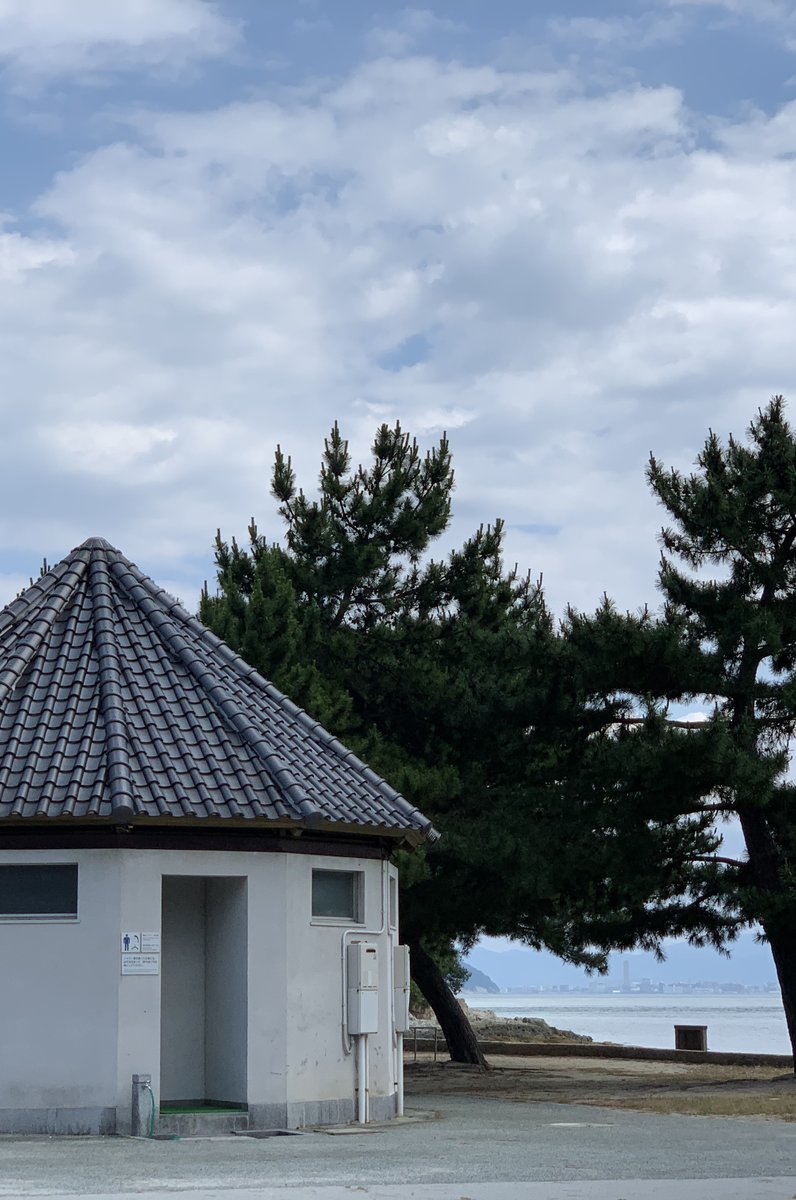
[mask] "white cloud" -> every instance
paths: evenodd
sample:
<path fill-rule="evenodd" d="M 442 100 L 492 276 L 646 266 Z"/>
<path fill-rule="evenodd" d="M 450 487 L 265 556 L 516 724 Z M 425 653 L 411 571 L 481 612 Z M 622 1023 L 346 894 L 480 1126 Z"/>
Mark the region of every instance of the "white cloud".
<path fill-rule="evenodd" d="M 556 37 L 566 42 L 582 42 L 602 50 L 608 50 L 615 53 L 632 48 L 638 50 L 679 41 L 685 29 L 680 13 L 649 10 L 637 16 L 581 17 L 554 17 L 548 24 L 549 31 Z"/>
<path fill-rule="evenodd" d="M 703 9 L 724 21 L 732 22 L 740 20 L 749 20 L 763 26 L 769 26 L 775 37 L 783 37 L 785 45 L 790 49 L 796 49 L 796 9 L 791 0 L 666 0 L 671 8 L 683 10 L 696 10 Z"/>
<path fill-rule="evenodd" d="M 152 465 L 157 463 L 160 451 L 175 441 L 176 435 L 173 430 L 113 421 L 90 421 L 79 423 L 70 422 L 55 424 L 37 431 L 44 446 L 68 469 L 115 479 L 134 468 L 141 482 L 153 477 Z"/>
<path fill-rule="evenodd" d="M 792 11 L 792 5 L 781 0 L 666 0 L 670 6 L 676 8 L 702 8 L 718 10 L 737 16 L 750 16 L 758 19 L 769 20 L 789 15 Z"/>
<path fill-rule="evenodd" d="M 302 483 L 313 486 L 324 434 L 338 417 L 356 458 L 365 454 L 377 420 L 396 420 L 428 439 L 449 428 L 457 474 L 455 540 L 498 515 L 508 520 L 508 558 L 544 574 L 552 603 L 592 606 L 605 588 L 631 608 L 651 598 L 660 520 L 642 478 L 649 450 L 682 467 L 691 464 L 709 426 L 740 433 L 759 403 L 775 390 L 796 393 L 796 163 L 777 154 L 779 132 L 750 154 L 762 117 L 722 126 L 715 150 L 697 146 L 681 95 L 670 87 L 617 86 L 586 95 L 566 72 L 508 71 L 416 58 L 367 62 L 343 79 L 203 112 L 133 113 L 125 139 L 94 151 L 54 178 L 32 213 L 50 229 L 44 242 L 6 225 L 0 250 L 17 264 L 0 294 L 0 366 L 6 410 L 0 542 L 54 555 L 93 533 L 102 533 L 149 569 L 174 577 L 181 558 L 207 554 L 216 526 L 241 536 L 253 512 L 269 537 L 280 533 L 269 491 L 269 467 L 276 442 L 292 453 Z"/>
<path fill-rule="evenodd" d="M 216 55 L 229 49 L 236 37 L 236 29 L 219 15 L 215 5 L 205 0 L 126 0 L 122 3 L 111 3 L 107 0 L 0 0 L 0 59 L 20 77 L 50 77 L 67 73 L 74 84 L 82 72 L 95 79 L 96 73 L 123 67 L 147 65 L 174 69 L 190 60 Z"/>
<path fill-rule="evenodd" d="M 742 125 L 731 123 L 717 124 L 715 131 L 717 139 L 735 156 L 756 159 L 761 162 L 796 155 L 796 101 L 790 101 L 771 115 L 755 110 L 750 112 Z"/>
<path fill-rule="evenodd" d="M 449 34 L 458 32 L 463 28 L 459 23 L 449 18 L 441 17 L 428 9 L 404 8 L 395 13 L 388 25 L 375 27 L 368 37 L 368 46 L 375 55 L 399 55 L 405 54 L 426 38 L 436 34 Z"/>
<path fill-rule="evenodd" d="M 0 284 L 17 280 L 26 272 L 40 269 L 47 266 L 65 266 L 73 261 L 73 253 L 67 244 L 44 238 L 24 237 L 17 232 L 5 234 L 0 232 Z"/>

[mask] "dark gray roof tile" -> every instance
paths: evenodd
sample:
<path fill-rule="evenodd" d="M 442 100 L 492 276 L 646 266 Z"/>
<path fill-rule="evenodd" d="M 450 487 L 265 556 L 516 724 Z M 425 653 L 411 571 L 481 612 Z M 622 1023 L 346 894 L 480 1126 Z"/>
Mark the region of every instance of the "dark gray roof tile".
<path fill-rule="evenodd" d="M 427 819 L 322 727 L 263 678 L 104 539 L 93 537 L 57 564 L 0 613 L 0 817 L 101 817 L 127 821 L 137 817 L 242 818 L 263 822 L 289 819 L 315 827 L 327 823 L 374 828 L 415 840 L 436 836 Z"/>

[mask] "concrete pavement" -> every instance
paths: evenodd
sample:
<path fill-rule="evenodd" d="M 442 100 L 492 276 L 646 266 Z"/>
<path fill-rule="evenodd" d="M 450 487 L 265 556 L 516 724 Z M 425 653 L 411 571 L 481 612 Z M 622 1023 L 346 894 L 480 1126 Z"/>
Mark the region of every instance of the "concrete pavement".
<path fill-rule="evenodd" d="M 795 1176 L 788 1179 L 679 1180 L 675 1192 L 670 1181 L 633 1180 L 556 1183 L 503 1183 L 349 1186 L 296 1186 L 247 1189 L 178 1190 L 94 1194 L 90 1200 L 141 1200 L 143 1194 L 149 1200 L 173 1200 L 180 1196 L 192 1200 L 793 1200 L 796 1181 Z M 74 1193 L 44 1193 L 51 1200 L 74 1200 Z"/>
<path fill-rule="evenodd" d="M 37 1196 L 123 1200 L 181 1195 L 199 1200 L 380 1200 L 617 1200 L 791 1200 L 796 1194 L 796 1123 L 671 1116 L 593 1107 L 530 1103 L 457 1096 L 422 1096 L 422 1108 L 439 1110 L 442 1119 L 342 1137 L 310 1132 L 299 1137 L 265 1139 L 231 1138 L 166 1142 L 125 1139 L 0 1139 L 0 1197 Z"/>

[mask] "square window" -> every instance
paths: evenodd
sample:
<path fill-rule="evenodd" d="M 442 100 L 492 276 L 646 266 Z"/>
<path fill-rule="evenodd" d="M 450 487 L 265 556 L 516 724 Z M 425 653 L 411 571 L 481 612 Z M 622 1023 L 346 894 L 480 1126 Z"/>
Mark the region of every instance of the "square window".
<path fill-rule="evenodd" d="M 312 914 L 313 918 L 342 919 L 357 923 L 362 921 L 362 872 L 326 870 L 312 870 Z"/>
<path fill-rule="evenodd" d="M 76 919 L 78 910 L 78 868 L 76 864 L 53 865 L 49 864 L 20 864 L 16 865 L 0 865 L 0 919 Z"/>

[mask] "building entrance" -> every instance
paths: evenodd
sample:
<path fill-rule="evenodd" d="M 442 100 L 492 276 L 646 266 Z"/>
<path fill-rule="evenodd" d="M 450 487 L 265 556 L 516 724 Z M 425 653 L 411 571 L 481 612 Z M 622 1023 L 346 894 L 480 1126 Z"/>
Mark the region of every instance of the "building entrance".
<path fill-rule="evenodd" d="M 247 1097 L 247 886 L 246 878 L 179 876 L 162 877 L 161 1034 L 160 1103 L 190 1107 L 213 1105 L 245 1105 Z"/>

